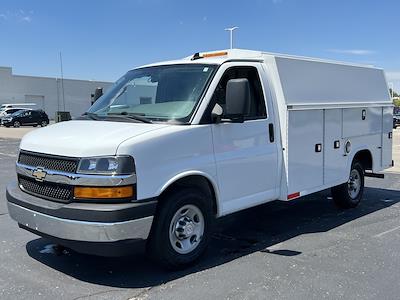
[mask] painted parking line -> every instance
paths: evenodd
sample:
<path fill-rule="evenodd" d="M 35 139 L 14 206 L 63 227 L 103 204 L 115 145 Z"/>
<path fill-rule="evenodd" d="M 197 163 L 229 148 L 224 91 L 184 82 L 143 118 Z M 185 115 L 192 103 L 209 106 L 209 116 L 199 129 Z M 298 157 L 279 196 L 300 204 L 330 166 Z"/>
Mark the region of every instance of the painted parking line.
<path fill-rule="evenodd" d="M 400 229 L 400 226 L 398 226 L 396 227 L 391 229 L 380 233 L 376 235 L 373 236 L 377 238 L 378 238 L 383 236 L 387 234 L 395 231 L 399 229 Z"/>
<path fill-rule="evenodd" d="M 13 157 L 13 158 L 17 156 L 17 155 L 15 152 L 14 154 L 4 153 L 0 152 L 0 156 L 2 156 Z"/>

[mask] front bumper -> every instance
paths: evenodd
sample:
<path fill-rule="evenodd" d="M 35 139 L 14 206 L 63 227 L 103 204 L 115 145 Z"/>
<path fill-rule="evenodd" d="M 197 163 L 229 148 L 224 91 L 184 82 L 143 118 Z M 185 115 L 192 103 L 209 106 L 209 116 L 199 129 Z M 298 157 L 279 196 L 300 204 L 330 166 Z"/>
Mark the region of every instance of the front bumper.
<path fill-rule="evenodd" d="M 1 119 L 0 122 L 1 125 L 5 126 L 9 126 L 10 125 L 11 127 L 12 123 L 12 122 L 7 120 Z"/>
<path fill-rule="evenodd" d="M 101 243 L 116 242 L 127 240 L 145 240 L 149 235 L 157 202 L 153 200 L 140 203 L 109 204 L 75 203 L 66 204 L 53 202 L 36 197 L 23 192 L 19 188 L 15 182 L 7 187 L 7 195 L 9 215 L 13 219 L 18 222 L 21 227 L 42 236 L 59 239 L 73 241 Z"/>

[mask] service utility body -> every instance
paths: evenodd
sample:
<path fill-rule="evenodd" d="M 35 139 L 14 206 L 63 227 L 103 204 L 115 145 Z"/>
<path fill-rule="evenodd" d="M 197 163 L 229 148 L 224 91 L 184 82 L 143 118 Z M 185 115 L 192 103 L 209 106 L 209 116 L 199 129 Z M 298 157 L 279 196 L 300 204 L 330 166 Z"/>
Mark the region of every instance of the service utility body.
<path fill-rule="evenodd" d="M 275 200 L 287 201 L 329 188 L 336 205 L 345 208 L 356 207 L 362 198 L 365 176 L 383 177 L 378 173 L 392 165 L 392 103 L 383 70 L 374 67 L 254 51 L 234 49 L 215 52 L 199 53 L 183 59 L 144 66 L 129 71 L 98 99 L 80 119 L 56 124 L 29 133 L 22 139 L 16 167 L 17 179 L 7 187 L 8 208 L 10 215 L 22 228 L 78 251 L 103 255 L 126 254 L 131 245 L 143 244 L 151 257 L 168 268 L 180 268 L 196 261 L 204 252 L 209 241 L 214 219 L 251 207 Z"/>

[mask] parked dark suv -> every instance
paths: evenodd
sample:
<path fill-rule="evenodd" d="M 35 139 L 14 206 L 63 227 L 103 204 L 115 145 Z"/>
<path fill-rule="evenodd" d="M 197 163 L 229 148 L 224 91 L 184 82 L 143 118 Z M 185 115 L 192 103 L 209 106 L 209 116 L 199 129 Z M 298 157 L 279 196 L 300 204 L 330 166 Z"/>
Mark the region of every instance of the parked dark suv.
<path fill-rule="evenodd" d="M 14 127 L 18 127 L 27 125 L 31 125 L 35 127 L 39 125 L 43 127 L 47 125 L 48 125 L 49 121 L 48 115 L 42 110 L 22 110 L 16 112 L 11 115 L 6 117 L 1 120 L 1 124 L 7 127 L 13 126 Z"/>
<path fill-rule="evenodd" d="M 24 110 L 24 108 L 7 108 L 5 109 L 0 111 L 0 123 L 2 119 L 13 114 L 14 113 L 21 110 Z"/>

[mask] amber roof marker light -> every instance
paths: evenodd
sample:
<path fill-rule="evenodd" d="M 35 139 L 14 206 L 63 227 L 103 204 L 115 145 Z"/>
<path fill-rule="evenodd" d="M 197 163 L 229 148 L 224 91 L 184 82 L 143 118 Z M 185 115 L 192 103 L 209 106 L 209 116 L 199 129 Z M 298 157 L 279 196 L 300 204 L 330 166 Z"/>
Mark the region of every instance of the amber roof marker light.
<path fill-rule="evenodd" d="M 226 51 L 220 51 L 218 52 L 205 53 L 199 54 L 201 53 L 195 53 L 191 59 L 191 60 L 195 60 L 203 58 L 217 57 L 222 56 L 227 56 L 228 54 L 228 52 Z"/>

